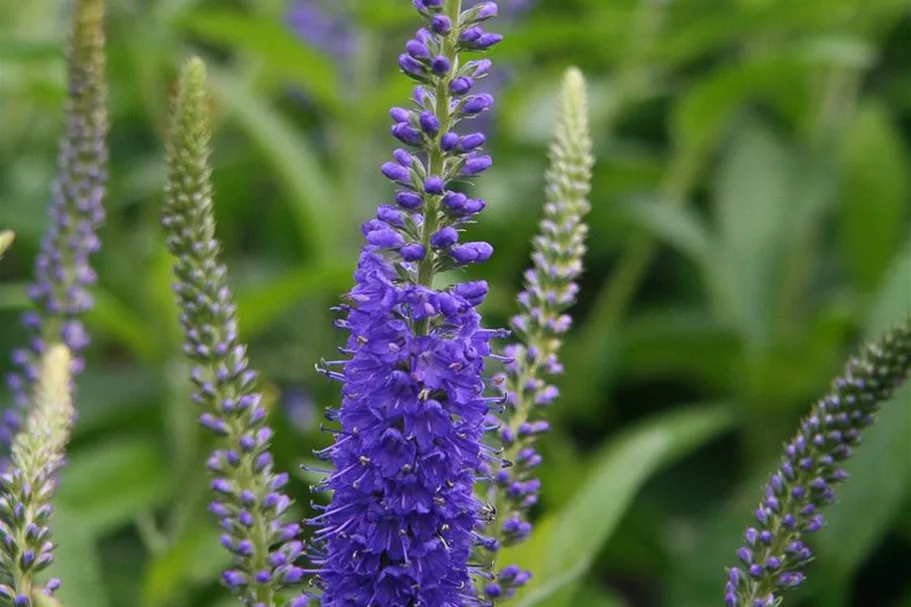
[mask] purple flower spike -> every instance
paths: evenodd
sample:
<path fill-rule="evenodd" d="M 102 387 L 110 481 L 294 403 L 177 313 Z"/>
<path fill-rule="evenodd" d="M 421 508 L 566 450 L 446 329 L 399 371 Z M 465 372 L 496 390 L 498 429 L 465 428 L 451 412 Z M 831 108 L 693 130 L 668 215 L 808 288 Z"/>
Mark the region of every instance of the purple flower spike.
<path fill-rule="evenodd" d="M 96 232 L 106 215 L 102 205 L 107 177 L 107 124 L 103 18 L 103 4 L 97 0 L 82 0 L 74 7 L 67 47 L 67 72 L 69 96 L 66 112 L 66 132 L 59 144 L 58 173 L 52 185 L 52 197 L 49 209 L 50 225 L 44 235 L 35 265 L 34 283 L 26 290 L 35 308 L 23 316 L 23 323 L 30 336 L 30 348 L 14 352 L 13 361 L 16 369 L 8 378 L 8 384 L 13 393 L 16 409 L 6 411 L 0 426 L 0 449 L 7 451 L 20 424 L 19 412 L 29 406 L 30 394 L 37 377 L 37 366 L 46 344 L 62 341 L 73 353 L 72 372 L 77 375 L 84 366 L 79 354 L 90 342 L 80 317 L 94 305 L 89 290 L 97 278 L 90 264 L 90 255 L 100 248 Z"/>
<path fill-rule="evenodd" d="M 310 556 L 317 568 L 322 605 L 337 607 L 401 607 L 409 605 L 479 607 L 487 602 L 474 578 L 473 551 L 496 541 L 483 535 L 484 516 L 474 493 L 476 478 L 495 455 L 481 440 L 493 398 L 486 395 L 485 363 L 491 352 L 489 342 L 503 333 L 483 329 L 476 309 L 488 291 L 485 283 L 456 284 L 441 290 L 433 289 L 435 272 L 458 265 L 460 258 L 480 263 L 490 257 L 493 248 L 486 243 L 457 244 L 459 231 L 485 204 L 452 191 L 469 162 L 476 175 L 490 160 L 480 152 L 484 137 L 472 135 L 470 155 L 459 146 L 458 123 L 468 115 L 452 97 L 470 92 L 474 77 L 457 76 L 454 66 L 467 65 L 459 59 L 459 37 L 478 24 L 468 11 L 459 16 L 452 1 L 413 0 L 424 25 L 406 54 L 423 68 L 402 70 L 419 83 L 413 96 L 415 111 L 392 110 L 393 135 L 415 148 L 406 178 L 400 165 L 384 166 L 382 171 L 398 185 L 396 215 L 383 210 L 365 231 L 367 239 L 339 325 L 350 333 L 344 352 L 349 356 L 321 372 L 343 384 L 341 407 L 327 416 L 339 424 L 334 445 L 319 454 L 336 468 L 319 487 L 332 492 L 331 501 L 309 522 L 318 528 L 319 545 L 312 547 Z M 476 113 L 490 106 L 493 98 L 475 99 Z M 424 59 L 423 46 L 432 58 Z"/>
<path fill-rule="evenodd" d="M 788 443 L 779 469 L 772 476 L 766 488 L 764 498 L 755 512 L 757 526 L 748 528 L 744 535 L 744 544 L 735 552 L 742 565 L 729 569 L 724 591 L 724 603 L 731 607 L 753 607 L 757 605 L 779 605 L 783 591 L 800 585 L 804 579 L 802 571 L 814 557 L 805 542 L 805 535 L 817 532 L 823 525 L 821 510 L 835 500 L 834 486 L 845 481 L 847 476 L 842 467 L 861 441 L 863 429 L 873 423 L 878 410 L 908 378 L 911 367 L 911 316 L 905 322 L 866 346 L 859 356 L 850 360 L 842 376 L 833 381 L 830 393 L 815 403 L 801 424 L 798 434 Z"/>
<path fill-rule="evenodd" d="M 492 471 L 493 480 L 488 489 L 488 497 L 500 513 L 493 535 L 499 546 L 510 546 L 524 541 L 533 532 L 526 513 L 536 502 L 541 483 L 535 476 L 535 470 L 543 461 L 534 446 L 536 439 L 550 429 L 544 420 L 530 421 L 535 410 L 552 404 L 559 391 L 544 378 L 562 372 L 557 356 L 562 337 L 570 323 L 565 310 L 574 303 L 578 288 L 575 282 L 581 272 L 587 229 L 584 219 L 589 207 L 587 198 L 593 161 L 587 119 L 587 105 L 584 80 L 578 70 L 569 70 L 564 81 L 559 121 L 550 153 L 551 165 L 546 176 L 546 200 L 538 234 L 533 242 L 532 267 L 525 272 L 525 288 L 518 296 L 520 312 L 511 323 L 520 341 L 507 347 L 503 353 L 508 362 L 499 381 L 507 406 L 502 419 L 491 418 L 496 435 L 490 438 L 504 450 L 503 459 L 513 465 Z M 487 591 L 487 598 L 492 601 L 513 596 L 528 580 L 530 574 L 508 565 L 497 576 L 498 582 Z M 495 548 L 488 554 L 491 562 L 497 557 Z"/>
<path fill-rule="evenodd" d="M 191 378 L 197 389 L 193 400 L 205 408 L 199 420 L 219 437 L 219 446 L 208 461 L 214 500 L 209 509 L 226 532 L 221 544 L 234 555 L 233 567 L 222 575 L 222 582 L 247 605 L 275 605 L 278 596 L 292 592 L 297 598 L 309 596 L 300 590 L 303 571 L 293 564 L 300 554 L 299 525 L 284 521 L 284 515 L 292 501 L 279 490 L 287 483 L 287 475 L 273 472 L 270 451 L 271 430 L 265 425 L 266 412 L 254 387 L 256 373 L 249 369 L 245 346 L 239 341 L 236 311 L 224 266 L 219 259 L 212 205 L 208 142 L 211 132 L 203 62 L 195 58 L 184 67 L 174 108 L 167 157 L 167 184 L 163 223 L 167 230 L 167 247 L 174 257 L 175 289 L 186 341 L 184 350 L 193 365 Z"/>

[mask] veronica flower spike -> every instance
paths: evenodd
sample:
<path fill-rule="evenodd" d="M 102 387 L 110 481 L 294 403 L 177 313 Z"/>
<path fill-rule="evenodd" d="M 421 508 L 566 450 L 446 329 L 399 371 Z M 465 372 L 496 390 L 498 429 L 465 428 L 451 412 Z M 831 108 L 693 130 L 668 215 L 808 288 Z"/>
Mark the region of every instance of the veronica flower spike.
<path fill-rule="evenodd" d="M 562 367 L 557 358 L 562 336 L 569 329 L 571 318 L 564 313 L 575 301 L 578 289 L 575 281 L 581 272 L 588 228 L 583 220 L 589 209 L 588 197 L 593 161 L 587 115 L 588 109 L 584 78 L 577 69 L 569 69 L 563 81 L 559 120 L 550 152 L 550 167 L 546 175 L 546 201 L 538 235 L 533 242 L 532 267 L 525 272 L 525 288 L 517 298 L 521 312 L 512 319 L 512 328 L 521 341 L 506 348 L 506 373 L 497 381 L 508 397 L 505 418 L 498 424 L 497 437 L 503 448 L 503 459 L 510 464 L 493 473 L 490 498 L 500 514 L 495 526 L 496 547 L 515 544 L 526 539 L 532 528 L 525 515 L 537 499 L 540 483 L 533 471 L 542 461 L 534 446 L 535 439 L 549 428 L 546 421 L 534 418 L 534 412 L 552 405 L 559 392 L 545 377 L 562 373 Z M 530 578 L 530 574 L 510 565 L 500 571 L 497 579 L 485 585 L 485 594 L 492 600 L 509 597 Z"/>
<path fill-rule="evenodd" d="M 248 366 L 245 346 L 238 341 L 236 312 L 224 267 L 218 259 L 219 244 L 214 236 L 209 151 L 210 124 L 205 83 L 205 67 L 200 59 L 188 61 L 182 74 L 173 113 L 170 139 L 167 152 L 167 183 L 163 223 L 167 230 L 167 246 L 175 258 L 176 291 L 185 338 L 184 352 L 194 365 L 190 375 L 197 388 L 193 400 L 205 409 L 199 420 L 221 439 L 221 444 L 208 461 L 215 498 L 209 508 L 223 529 L 222 545 L 234 555 L 234 567 L 223 573 L 223 582 L 247 607 L 303 606 L 309 601 L 306 595 L 297 591 L 305 577 L 304 571 L 295 564 L 303 551 L 299 525 L 282 520 L 292 501 L 281 491 L 289 475 L 274 472 L 270 448 L 271 431 L 265 424 L 266 412 L 254 387 L 256 375 Z M 296 596 L 286 604 L 279 597 L 293 590 Z"/>
<path fill-rule="evenodd" d="M 33 404 L 23 429 L 16 437 L 12 447 L 10 465 L 0 477 L 0 591 L 0 607 L 32 607 L 40 593 L 50 597 L 60 585 L 60 581 L 53 577 L 42 585 L 35 578 L 53 562 L 54 545 L 51 540 L 51 501 L 56 488 L 58 471 L 64 462 L 64 451 L 69 438 L 74 412 L 71 396 L 71 362 L 69 350 L 63 345 L 55 344 L 47 347 L 38 368 L 39 377 L 33 396 Z"/>
<path fill-rule="evenodd" d="M 787 444 L 780 468 L 772 476 L 766 488 L 764 498 L 755 513 L 756 526 L 747 529 L 743 544 L 736 553 L 743 565 L 729 569 L 724 599 L 726 607 L 777 607 L 785 590 L 800 585 L 805 576 L 802 571 L 812 559 L 811 551 L 804 542 L 806 536 L 819 530 L 823 525 L 822 508 L 836 500 L 834 487 L 848 478 L 842 466 L 862 439 L 862 430 L 873 422 L 880 407 L 908 377 L 911 366 L 911 317 L 904 323 L 865 346 L 860 355 L 850 360 L 842 376 L 833 381 L 830 393 L 814 404 L 796 436 Z"/>
<path fill-rule="evenodd" d="M 88 345 L 88 337 L 79 317 L 94 305 L 87 289 L 97 280 L 88 258 L 101 247 L 96 231 L 104 218 L 102 202 L 107 175 L 106 168 L 107 154 L 105 141 L 107 128 L 103 19 L 104 15 L 104 0 L 74 0 L 66 55 L 68 87 L 66 114 L 66 132 L 59 144 L 59 171 L 52 187 L 52 199 L 49 210 L 50 226 L 44 236 L 35 267 L 35 281 L 27 290 L 35 308 L 22 317 L 30 337 L 29 347 L 13 352 L 15 371 L 7 377 L 17 407 L 6 411 L 0 427 L 0 445 L 8 447 L 20 424 L 19 411 L 28 407 L 32 384 L 37 380 L 37 364 L 47 344 L 62 341 L 73 353 L 73 372 L 80 373 L 84 363 L 77 355 Z"/>
<path fill-rule="evenodd" d="M 495 456 L 481 442 L 486 417 L 499 396 L 486 397 L 485 360 L 491 355 L 489 341 L 504 332 L 483 330 L 476 308 L 487 294 L 486 282 L 465 282 L 438 289 L 433 282 L 438 272 L 485 261 L 493 254 L 490 244 L 464 240 L 464 229 L 487 204 L 460 192 L 457 184 L 476 178 L 491 166 L 491 158 L 483 152 L 484 137 L 478 133 L 457 134 L 456 124 L 483 114 L 493 106 L 492 96 L 472 93 L 475 83 L 487 74 L 491 62 L 481 58 L 466 60 L 462 53 L 484 51 L 501 40 L 485 29 L 486 22 L 497 14 L 497 3 L 485 2 L 463 11 L 461 0 L 413 0 L 423 25 L 398 59 L 402 71 L 417 83 L 410 106 L 391 109 L 392 135 L 402 144 L 381 172 L 396 186 L 395 205 L 382 205 L 363 229 L 366 242 L 338 325 L 349 333 L 342 360 L 323 363 L 322 373 L 343 383 L 342 405 L 328 414 L 338 424 L 333 445 L 318 454 L 331 461 L 335 469 L 316 490 L 332 491 L 330 502 L 311 521 L 319 541 L 312 552 L 323 607 L 468 607 L 483 604 L 474 589 L 472 576 L 480 573 L 469 561 L 475 545 L 492 541 L 483 535 L 483 505 L 474 497 L 474 486 L 483 462 Z"/>

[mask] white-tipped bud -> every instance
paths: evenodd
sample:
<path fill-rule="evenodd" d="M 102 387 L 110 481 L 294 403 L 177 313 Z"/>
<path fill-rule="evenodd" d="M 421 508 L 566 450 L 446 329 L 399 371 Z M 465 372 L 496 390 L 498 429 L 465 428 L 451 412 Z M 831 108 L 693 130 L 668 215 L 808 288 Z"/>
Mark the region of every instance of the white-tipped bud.
<path fill-rule="evenodd" d="M 12 244 L 15 238 L 15 234 L 11 231 L 5 230 L 0 232 L 0 259 L 5 252 Z"/>

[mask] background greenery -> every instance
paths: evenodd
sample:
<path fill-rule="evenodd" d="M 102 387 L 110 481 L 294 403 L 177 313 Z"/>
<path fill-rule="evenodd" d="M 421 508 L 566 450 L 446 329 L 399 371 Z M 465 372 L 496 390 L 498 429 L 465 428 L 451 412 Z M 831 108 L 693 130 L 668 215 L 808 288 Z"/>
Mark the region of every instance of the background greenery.
<path fill-rule="evenodd" d="M 481 184 L 491 207 L 474 233 L 498 247 L 494 261 L 472 272 L 494 285 L 485 311 L 490 325 L 505 325 L 541 204 L 542 175 L 559 74 L 569 63 L 581 66 L 590 79 L 597 156 L 589 253 L 576 326 L 566 343 L 563 397 L 551 412 L 555 432 L 543 441 L 545 483 L 535 540 L 509 557 L 534 566 L 538 577 L 520 605 L 595 607 L 718 606 L 724 571 L 785 438 L 857 342 L 911 310 L 911 1 L 902 0 L 540 0 L 533 12 L 504 25 L 510 36 L 494 55 L 509 73 L 491 127 L 495 167 Z M 332 57 L 300 41 L 283 24 L 284 5 L 277 0 L 112 0 L 110 10 L 111 180 L 96 308 L 88 321 L 94 340 L 78 399 L 80 418 L 57 510 L 59 572 L 68 604 L 92 607 L 224 607 L 233 604 L 213 580 L 227 559 L 206 516 L 203 463 L 209 440 L 198 432 L 179 349 L 169 265 L 158 223 L 163 176 L 162 139 L 176 68 L 191 51 L 210 60 L 217 125 L 216 180 L 219 231 L 238 294 L 242 327 L 271 403 L 278 461 L 296 476 L 292 492 L 306 506 L 310 481 L 297 465 L 327 439 L 318 432 L 320 412 L 339 397 L 312 369 L 339 341 L 329 308 L 350 284 L 361 222 L 391 196 L 377 169 L 394 145 L 386 134 L 388 106 L 404 101 L 410 85 L 396 74 L 394 57 L 416 23 L 408 1 L 358 0 L 330 3 L 362 31 L 360 48 L 351 58 Z M 8 352 L 22 341 L 16 321 L 44 220 L 65 91 L 61 48 L 66 16 L 60 0 L 1 3 L 0 18 L 0 226 L 15 229 L 20 237 L 0 269 L 0 351 Z M 806 586 L 785 600 L 786 606 L 907 607 L 911 605 L 911 394 L 905 390 L 885 412 L 851 469 L 854 476 L 815 542 L 819 555 Z"/>

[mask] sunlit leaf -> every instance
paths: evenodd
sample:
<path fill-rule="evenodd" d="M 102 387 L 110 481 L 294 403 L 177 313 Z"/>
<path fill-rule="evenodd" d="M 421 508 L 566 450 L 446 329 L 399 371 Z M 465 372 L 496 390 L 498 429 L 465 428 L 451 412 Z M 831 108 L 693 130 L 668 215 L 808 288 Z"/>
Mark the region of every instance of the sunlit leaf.
<path fill-rule="evenodd" d="M 521 607 L 541 606 L 554 607 L 570 603 L 576 583 L 586 572 L 642 486 L 657 470 L 704 444 L 730 428 L 733 421 L 730 407 L 719 405 L 704 406 L 679 410 L 646 421 L 616 437 L 608 440 L 608 444 L 592 465 L 589 478 L 574 496 L 569 504 L 555 515 L 544 539 L 538 539 L 535 552 L 542 555 L 532 584 L 516 602 Z M 508 550 L 503 556 L 504 562 L 515 562 Z"/>

